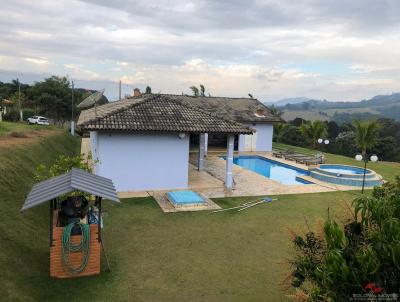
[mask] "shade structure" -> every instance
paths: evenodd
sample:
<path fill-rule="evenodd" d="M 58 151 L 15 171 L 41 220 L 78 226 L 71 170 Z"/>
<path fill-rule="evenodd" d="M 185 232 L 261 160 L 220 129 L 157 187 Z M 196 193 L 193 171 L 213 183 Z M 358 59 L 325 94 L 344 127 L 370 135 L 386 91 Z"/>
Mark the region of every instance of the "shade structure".
<path fill-rule="evenodd" d="M 73 168 L 70 172 L 57 176 L 51 178 L 47 180 L 34 185 L 21 209 L 23 211 L 53 199 L 57 197 L 77 190 L 103 198 L 115 202 L 120 202 L 113 183 L 111 179 L 92 174 L 81 169 Z"/>

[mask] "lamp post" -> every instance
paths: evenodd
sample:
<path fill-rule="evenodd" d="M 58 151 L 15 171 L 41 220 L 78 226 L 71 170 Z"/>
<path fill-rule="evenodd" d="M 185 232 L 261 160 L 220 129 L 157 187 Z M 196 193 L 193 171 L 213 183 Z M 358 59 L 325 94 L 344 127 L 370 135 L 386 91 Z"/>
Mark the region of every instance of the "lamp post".
<path fill-rule="evenodd" d="M 359 161 L 364 161 L 364 171 L 363 175 L 362 190 L 362 195 L 364 192 L 364 188 L 365 182 L 366 170 L 368 159 L 368 155 L 367 157 L 366 153 L 364 157 L 362 154 L 357 154 L 355 157 L 356 160 Z M 372 162 L 377 162 L 378 160 L 378 156 L 376 155 L 371 155 L 369 159 Z"/>
<path fill-rule="evenodd" d="M 324 139 L 320 138 L 316 141 L 320 144 L 323 145 L 327 145 L 331 142 L 327 139 Z M 324 155 L 323 150 L 321 147 L 321 151 L 322 155 L 321 153 L 322 158 L 321 159 L 321 163 L 324 163 Z"/>

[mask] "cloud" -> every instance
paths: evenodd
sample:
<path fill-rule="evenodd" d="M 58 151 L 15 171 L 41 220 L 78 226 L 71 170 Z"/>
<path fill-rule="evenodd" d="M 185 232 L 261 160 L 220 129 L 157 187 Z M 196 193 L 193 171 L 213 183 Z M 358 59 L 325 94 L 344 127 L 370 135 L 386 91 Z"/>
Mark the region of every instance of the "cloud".
<path fill-rule="evenodd" d="M 179 0 L 163 1 L 149 0 L 123 1 L 89 0 L 83 1 L 18 0 L 3 2 L 0 14 L 0 69 L 21 73 L 56 74 L 99 83 L 110 83 L 122 79 L 130 89 L 134 86 L 144 87 L 150 83 L 154 90 L 175 93 L 188 92 L 188 86 L 204 83 L 212 95 L 246 96 L 249 91 L 261 99 L 268 100 L 300 95 L 318 98 L 353 100 L 372 96 L 378 93 L 391 93 L 400 87 L 400 18 L 400 2 L 396 0 L 304 0 L 294 1 L 248 0 L 201 0 L 195 1 Z M 117 98 L 116 90 L 110 90 L 109 97 Z"/>

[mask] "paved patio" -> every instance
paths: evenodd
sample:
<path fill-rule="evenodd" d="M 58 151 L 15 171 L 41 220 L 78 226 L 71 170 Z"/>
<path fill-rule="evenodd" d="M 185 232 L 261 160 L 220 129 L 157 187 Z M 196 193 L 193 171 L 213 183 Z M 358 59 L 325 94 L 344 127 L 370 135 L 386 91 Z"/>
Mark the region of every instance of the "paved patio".
<path fill-rule="evenodd" d="M 243 168 L 237 165 L 233 165 L 234 183 L 233 190 L 229 191 L 224 187 L 225 171 L 226 165 L 224 159 L 220 158 L 221 155 L 225 155 L 225 153 L 220 151 L 210 151 L 205 159 L 205 167 L 204 171 L 197 171 L 197 152 L 190 152 L 189 177 L 189 189 L 193 190 L 207 198 L 229 197 L 236 196 L 251 196 L 310 193 L 336 191 L 359 190 L 358 187 L 345 186 L 328 183 L 317 180 L 308 176 L 302 176 L 303 179 L 311 181 L 314 184 L 302 185 L 285 185 L 277 181 L 272 180 L 249 170 Z M 124 198 L 153 196 L 156 198 L 161 195 L 165 194 L 166 190 L 157 190 L 153 191 L 144 191 L 118 192 L 119 198 Z M 283 159 L 273 157 L 270 152 L 240 152 L 240 155 L 257 155 L 303 169 L 308 170 L 307 166 Z M 89 144 L 88 139 L 82 139 L 82 153 L 88 153 Z M 162 198 L 158 198 L 160 200 L 159 204 L 163 208 L 162 204 L 166 204 Z M 163 207 L 168 211 L 168 204 Z M 234 155 L 239 155 L 236 151 Z"/>

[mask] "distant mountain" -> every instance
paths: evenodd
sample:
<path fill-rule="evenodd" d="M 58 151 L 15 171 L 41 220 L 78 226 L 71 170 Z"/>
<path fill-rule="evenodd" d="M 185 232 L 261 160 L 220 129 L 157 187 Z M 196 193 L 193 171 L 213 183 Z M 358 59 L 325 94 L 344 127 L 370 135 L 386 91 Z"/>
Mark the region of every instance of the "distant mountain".
<path fill-rule="evenodd" d="M 287 120 L 291 120 L 297 117 L 312 120 L 318 119 L 323 120 L 334 120 L 338 122 L 346 122 L 356 118 L 359 119 L 384 118 L 391 118 L 400 121 L 400 93 L 394 93 L 390 95 L 379 95 L 367 100 L 363 100 L 358 102 L 334 102 L 315 100 L 310 100 L 298 103 L 290 103 L 278 106 L 284 113 L 283 118 Z"/>
<path fill-rule="evenodd" d="M 305 97 L 295 97 L 293 98 L 285 98 L 278 101 L 264 102 L 264 104 L 268 106 L 271 105 L 280 106 L 284 106 L 288 104 L 294 104 L 306 102 L 310 100 L 309 98 Z"/>

